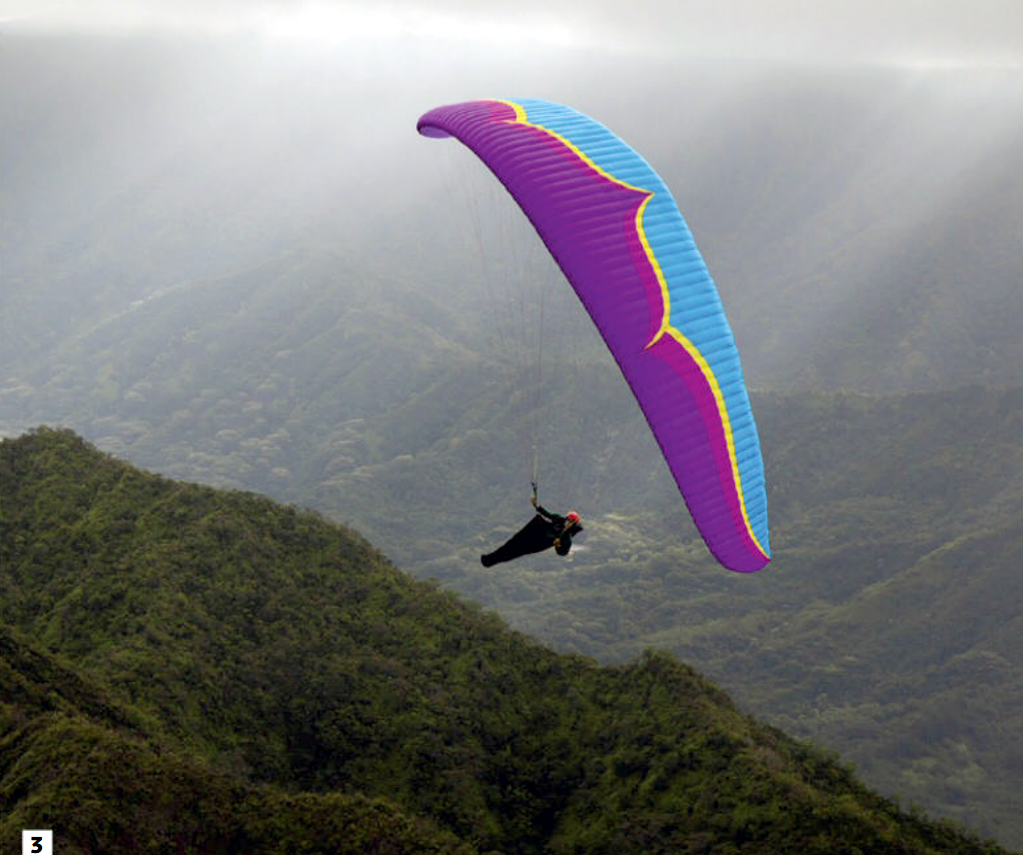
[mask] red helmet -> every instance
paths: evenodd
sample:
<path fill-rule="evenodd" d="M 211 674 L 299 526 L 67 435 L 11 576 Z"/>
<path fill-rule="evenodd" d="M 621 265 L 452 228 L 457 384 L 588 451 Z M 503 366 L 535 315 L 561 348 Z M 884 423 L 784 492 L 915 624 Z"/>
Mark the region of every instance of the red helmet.
<path fill-rule="evenodd" d="M 575 511 L 569 511 L 566 516 L 567 520 L 574 524 L 578 524 L 581 519 L 580 515 Z"/>

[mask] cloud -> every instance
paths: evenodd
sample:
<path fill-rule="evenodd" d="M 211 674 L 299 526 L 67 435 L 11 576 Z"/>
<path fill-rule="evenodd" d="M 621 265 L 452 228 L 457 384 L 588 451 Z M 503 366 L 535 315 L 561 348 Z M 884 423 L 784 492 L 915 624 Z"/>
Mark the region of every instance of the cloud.
<path fill-rule="evenodd" d="M 1023 4 L 1015 0 L 664 0 L 585 0 L 492 0 L 486 4 L 465 0 L 374 0 L 249 0 L 6 0 L 2 20 L 40 27 L 114 31 L 243 32 L 277 39 L 346 40 L 423 40 L 441 43 L 471 42 L 559 49 L 580 48 L 674 56 L 724 56 L 899 63 L 994 64 L 1020 66 L 1023 61 Z"/>

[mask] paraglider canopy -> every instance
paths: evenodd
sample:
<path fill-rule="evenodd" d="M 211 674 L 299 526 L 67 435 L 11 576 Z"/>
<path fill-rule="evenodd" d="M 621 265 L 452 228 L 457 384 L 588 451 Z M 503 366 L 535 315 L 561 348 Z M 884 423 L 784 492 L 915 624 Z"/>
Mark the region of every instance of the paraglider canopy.
<path fill-rule="evenodd" d="M 735 342 L 715 286 L 686 223 L 665 184 L 643 158 L 603 125 L 568 107 L 539 99 L 474 101 L 431 109 L 418 120 L 418 132 L 429 137 L 453 136 L 475 152 L 512 194 L 539 234 L 594 321 L 636 397 L 703 538 L 714 555 L 728 569 L 745 572 L 760 570 L 770 559 L 764 469 L 759 440 Z"/>

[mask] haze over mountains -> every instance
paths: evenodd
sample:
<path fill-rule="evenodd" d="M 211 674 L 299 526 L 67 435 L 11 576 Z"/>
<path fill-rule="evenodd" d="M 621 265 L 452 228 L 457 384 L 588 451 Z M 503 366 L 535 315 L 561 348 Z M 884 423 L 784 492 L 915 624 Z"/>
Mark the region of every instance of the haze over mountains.
<path fill-rule="evenodd" d="M 318 247 L 358 272 L 358 279 L 449 306 L 465 298 L 477 275 L 465 241 L 496 206 L 469 203 L 490 180 L 459 147 L 422 140 L 414 132 L 415 119 L 436 97 L 471 98 L 437 77 L 392 79 L 386 65 L 369 76 L 345 56 L 289 54 L 222 44 L 61 40 L 8 35 L 3 133 L 5 181 L 5 376 L 20 377 L 56 344 L 182 284 L 216 280 L 290 252 Z M 513 77 L 514 84 L 579 106 L 619 131 L 662 172 L 686 214 L 723 293 L 754 386 L 833 385 L 879 391 L 937 388 L 969 382 L 1014 383 L 1022 354 L 1007 321 L 1021 310 L 1016 237 L 1023 195 L 1018 169 L 1023 130 L 1017 73 L 982 70 L 948 73 L 901 69 L 804 69 L 742 63 L 669 66 L 636 98 L 626 68 L 612 63 L 583 83 L 574 69 L 540 68 Z M 483 70 L 473 89 L 484 91 L 503 69 Z M 335 260 L 329 274 L 344 279 Z"/>
<path fill-rule="evenodd" d="M 1023 249 L 1023 86 L 1018 72 L 767 67 L 751 62 L 666 65 L 640 79 L 629 62 L 542 63 L 527 71 L 485 64 L 467 91 L 434 65 L 366 68 L 362 57 L 291 54 L 269 45 L 44 38 L 6 31 L 0 57 L 0 257 L 0 429 L 9 436 L 41 423 L 68 425 L 105 450 L 167 475 L 251 490 L 321 510 L 354 525 L 405 569 L 465 592 L 557 648 L 622 662 L 650 644 L 666 646 L 725 686 L 747 707 L 854 760 L 872 783 L 1020 847 L 1023 837 L 1010 785 L 1023 771 L 1020 734 L 1010 723 L 1023 695 L 1019 644 L 1023 437 L 1020 392 Z M 438 102 L 507 93 L 562 99 L 608 123 L 647 156 L 674 191 L 718 283 L 738 339 L 767 454 L 777 558 L 766 574 L 741 581 L 715 568 L 698 541 L 626 388 L 530 231 L 465 150 L 415 136 L 415 117 Z M 578 504 L 593 524 L 563 573 L 532 563 L 497 576 L 479 572 L 477 554 L 525 518 L 532 442 L 543 445 L 545 499 Z M 539 409 L 516 347 L 532 348 L 533 306 L 520 321 L 520 285 L 534 304 L 543 292 L 547 368 Z"/>

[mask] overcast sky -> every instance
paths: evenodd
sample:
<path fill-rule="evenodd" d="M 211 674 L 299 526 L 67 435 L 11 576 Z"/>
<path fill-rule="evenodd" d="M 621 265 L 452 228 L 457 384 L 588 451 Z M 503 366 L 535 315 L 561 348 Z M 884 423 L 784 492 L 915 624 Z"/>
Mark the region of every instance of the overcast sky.
<path fill-rule="evenodd" d="M 438 45 L 474 41 L 569 50 L 588 47 L 625 52 L 666 52 L 681 56 L 756 56 L 933 65 L 993 65 L 1023 68 L 1023 2 L 1019 0 L 633 0 L 487 0 L 272 0 L 5 0 L 0 16 L 4 23 L 54 28 L 136 31 L 143 29 L 253 33 L 271 39 L 339 42 L 354 39 L 435 41 Z"/>

